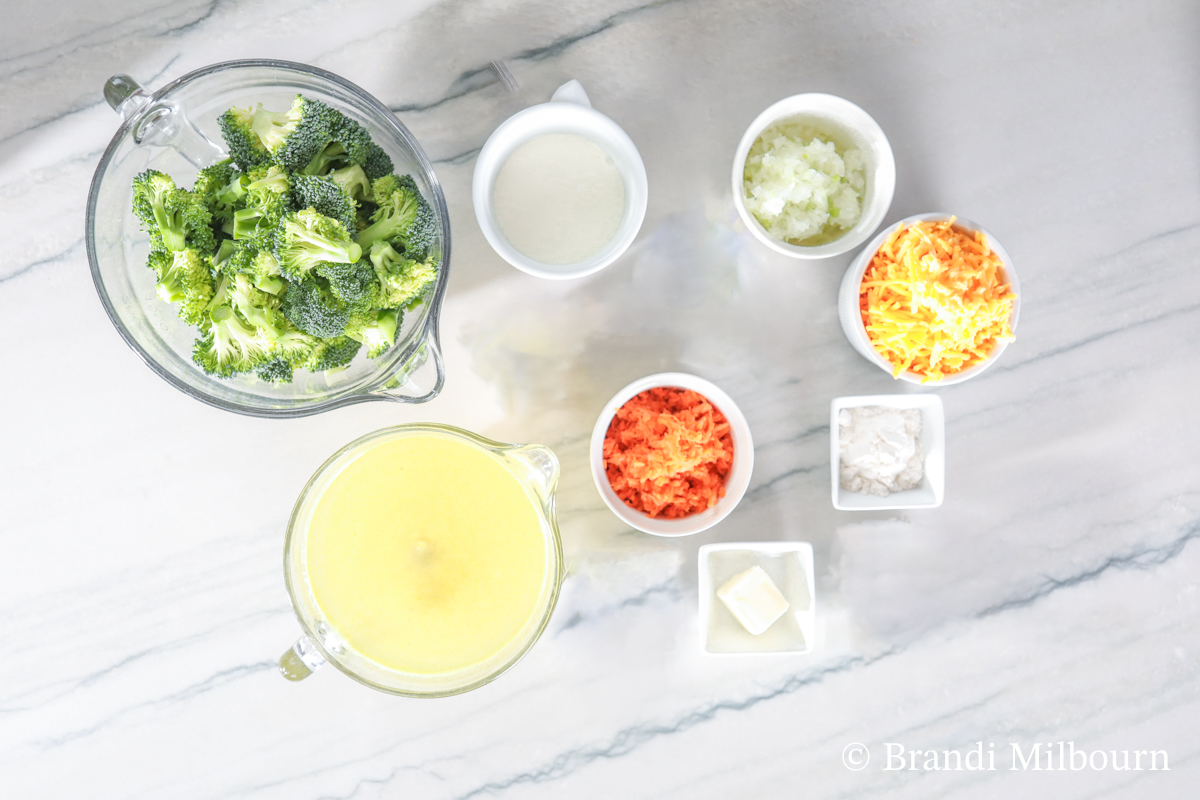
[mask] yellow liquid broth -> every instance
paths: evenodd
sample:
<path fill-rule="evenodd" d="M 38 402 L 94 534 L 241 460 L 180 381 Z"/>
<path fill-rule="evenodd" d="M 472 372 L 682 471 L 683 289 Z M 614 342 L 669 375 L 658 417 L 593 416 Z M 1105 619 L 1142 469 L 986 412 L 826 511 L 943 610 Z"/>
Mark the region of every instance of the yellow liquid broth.
<path fill-rule="evenodd" d="M 365 452 L 341 472 L 316 503 L 307 541 L 307 572 L 314 596 L 327 620 L 355 651 L 383 666 L 404 673 L 430 675 L 447 673 L 483 662 L 510 645 L 532 619 L 547 576 L 549 558 L 538 510 L 520 482 L 496 459 L 467 443 L 431 435 L 389 440 Z"/>

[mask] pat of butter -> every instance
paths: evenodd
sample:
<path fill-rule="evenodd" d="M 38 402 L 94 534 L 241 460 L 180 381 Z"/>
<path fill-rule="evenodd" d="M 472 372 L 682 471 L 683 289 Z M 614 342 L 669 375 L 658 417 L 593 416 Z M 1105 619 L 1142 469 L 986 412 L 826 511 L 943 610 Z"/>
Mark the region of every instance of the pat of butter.
<path fill-rule="evenodd" d="M 757 565 L 729 579 L 718 591 L 717 595 L 745 628 L 753 635 L 760 635 L 789 609 L 789 604 L 764 570 Z"/>

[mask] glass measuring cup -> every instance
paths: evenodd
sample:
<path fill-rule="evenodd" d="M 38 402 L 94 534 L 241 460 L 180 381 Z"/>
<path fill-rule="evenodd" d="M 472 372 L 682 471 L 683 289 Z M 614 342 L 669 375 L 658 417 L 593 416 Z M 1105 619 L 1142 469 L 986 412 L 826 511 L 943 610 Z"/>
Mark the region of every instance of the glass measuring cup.
<path fill-rule="evenodd" d="M 431 164 L 416 140 L 384 105 L 355 85 L 325 70 L 284 61 L 255 60 L 224 62 L 196 70 L 150 94 L 125 74 L 111 77 L 104 88 L 105 99 L 125 119 L 99 162 L 89 193 L 86 224 L 86 243 L 94 284 L 109 317 L 124 340 L 150 368 L 181 391 L 211 405 L 244 414 L 269 417 L 296 417 L 371 399 L 418 403 L 433 399 L 442 390 L 444 371 L 438 336 L 438 318 L 449 275 L 450 235 L 448 209 Z M 393 160 L 397 174 L 410 173 L 434 212 L 437 230 L 432 252 L 441 261 L 437 282 L 418 307 L 405 311 L 391 351 L 373 360 L 361 354 L 345 369 L 331 374 L 298 370 L 292 384 L 274 384 L 247 374 L 224 380 L 209 376 L 192 362 L 191 353 L 197 331 L 177 318 L 177 309 L 156 297 L 154 272 L 146 267 L 150 241 L 131 211 L 131 184 L 134 176 L 150 167 L 169 174 L 181 185 L 190 187 L 198 170 L 225 157 L 216 118 L 230 107 L 288 108 L 297 92 L 321 100 L 361 123 Z"/>
<path fill-rule="evenodd" d="M 382 429 L 355 440 L 337 452 L 319 468 L 300 495 L 289 522 L 284 551 L 284 577 L 303 635 L 279 660 L 281 673 L 290 680 L 301 680 L 327 662 L 359 682 L 384 692 L 414 697 L 440 697 L 464 692 L 486 684 L 514 665 L 530 649 L 544 631 L 556 603 L 563 576 L 562 546 L 555 515 L 554 501 L 559 472 L 558 461 L 553 452 L 541 445 L 515 445 L 496 442 L 455 427 L 433 424 L 407 424 Z M 310 526 L 319 501 L 343 470 L 371 449 L 400 438 L 433 436 L 465 444 L 500 463 L 524 490 L 537 513 L 543 539 L 545 560 L 542 585 L 531 615 L 513 639 L 489 657 L 461 669 L 437 674 L 420 674 L 397 671 L 371 659 L 351 647 L 328 619 L 316 598 L 308 573 L 307 549 Z M 470 495 L 470 486 L 463 486 L 462 503 L 481 502 Z"/>

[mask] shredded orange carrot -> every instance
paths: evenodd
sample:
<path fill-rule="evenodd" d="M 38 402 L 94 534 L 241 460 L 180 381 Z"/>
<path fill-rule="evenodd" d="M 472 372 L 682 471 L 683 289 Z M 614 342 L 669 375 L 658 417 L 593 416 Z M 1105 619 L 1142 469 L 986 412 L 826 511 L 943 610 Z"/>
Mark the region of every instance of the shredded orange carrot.
<path fill-rule="evenodd" d="M 877 251 L 864 274 L 860 289 L 860 312 L 869 338 L 877 351 L 892 364 L 894 378 L 907 370 L 922 376 L 922 383 L 940 380 L 986 359 L 998 342 L 1014 339 L 1009 322 L 1016 297 L 1005 280 L 1002 261 L 989 247 L 985 234 L 956 228 L 953 217 L 945 221 L 916 223 L 898 227 Z"/>
<path fill-rule="evenodd" d="M 729 422 L 704 396 L 694 391 L 672 387 L 659 387 L 642 392 L 619 408 L 609 427 L 603 446 L 604 465 L 611 487 L 625 504 L 652 517 L 679 518 L 711 508 L 725 493 L 724 481 L 732 463 L 733 446 Z"/>

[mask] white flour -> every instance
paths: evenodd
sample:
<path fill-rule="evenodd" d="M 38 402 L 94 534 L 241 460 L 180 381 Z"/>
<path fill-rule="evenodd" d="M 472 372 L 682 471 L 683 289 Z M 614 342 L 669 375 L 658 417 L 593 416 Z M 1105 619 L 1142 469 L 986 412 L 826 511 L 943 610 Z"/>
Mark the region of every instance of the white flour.
<path fill-rule="evenodd" d="M 579 135 L 563 133 L 539 135 L 522 144 L 508 157 L 498 173 L 493 192 L 493 203 L 498 224 L 510 243 L 527 257 L 548 264 L 573 264 L 584 260 L 600 251 L 616 234 L 623 216 L 626 202 L 624 181 L 612 158 L 597 144 Z"/>
<path fill-rule="evenodd" d="M 923 478 L 923 455 L 919 442 L 922 415 L 918 409 L 898 409 L 875 406 L 841 409 L 838 416 L 840 452 L 840 484 L 842 489 L 881 496 L 917 487 Z"/>

